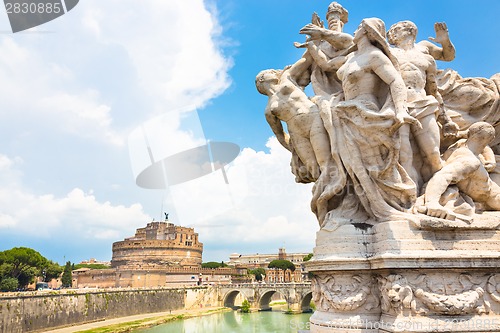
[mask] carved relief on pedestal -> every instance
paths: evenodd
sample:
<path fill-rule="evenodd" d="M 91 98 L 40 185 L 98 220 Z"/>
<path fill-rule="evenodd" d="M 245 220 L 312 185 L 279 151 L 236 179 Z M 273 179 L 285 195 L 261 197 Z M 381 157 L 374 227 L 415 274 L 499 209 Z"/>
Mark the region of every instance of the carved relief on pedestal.
<path fill-rule="evenodd" d="M 407 310 L 411 310 L 412 314 L 416 312 L 416 307 L 412 289 L 408 284 L 405 278 L 398 274 L 392 274 L 386 277 L 379 276 L 378 279 L 381 296 L 381 307 L 383 312 L 388 313 L 398 313 Z"/>
<path fill-rule="evenodd" d="M 385 277 L 379 276 L 378 278 L 381 295 L 381 310 L 386 313 L 399 314 L 409 311 L 413 314 L 465 315 L 490 313 L 490 303 L 484 299 L 485 288 L 493 299 L 500 301 L 498 292 L 500 286 L 492 275 L 488 280 L 486 276 L 478 276 L 474 277 L 469 274 L 446 273 L 436 274 L 429 275 L 423 274 L 416 276 L 404 277 L 398 274 L 392 274 Z"/>
<path fill-rule="evenodd" d="M 379 303 L 378 298 L 374 294 L 374 290 L 372 280 L 370 276 L 350 275 L 338 275 L 334 276 L 328 275 L 323 276 L 316 276 L 312 278 L 313 299 L 318 310 L 327 312 L 330 311 L 352 311 L 362 307 L 363 310 L 369 311 L 378 307 Z"/>
<path fill-rule="evenodd" d="M 436 313 L 447 315 L 460 315 L 476 313 L 485 313 L 490 312 L 483 309 L 486 307 L 479 304 L 484 303 L 483 297 L 484 291 L 481 287 L 477 287 L 476 289 L 453 295 L 443 295 L 424 291 L 418 288 L 415 292 L 415 296 L 422 301 L 423 304 Z"/>
<path fill-rule="evenodd" d="M 496 274 L 489 277 L 486 288 L 486 290 L 488 294 L 492 299 L 498 303 L 500 303 L 500 274 Z"/>

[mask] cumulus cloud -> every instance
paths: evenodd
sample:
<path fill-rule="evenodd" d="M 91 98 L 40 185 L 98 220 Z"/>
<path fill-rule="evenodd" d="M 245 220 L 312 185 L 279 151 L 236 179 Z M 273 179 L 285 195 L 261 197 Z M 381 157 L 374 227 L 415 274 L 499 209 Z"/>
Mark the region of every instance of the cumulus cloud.
<path fill-rule="evenodd" d="M 52 21 L 43 27 L 54 30 L 54 34 L 1 35 L 0 40 L 0 121 L 17 121 L 21 118 L 30 131 L 55 131 L 75 137 L 81 137 L 119 146 L 125 143 L 128 130 L 149 117 L 190 105 L 190 110 L 205 105 L 209 100 L 223 92 L 231 84 L 227 72 L 233 62 L 224 56 L 218 43 L 221 31 L 215 16 L 208 11 L 201 0 L 177 1 L 149 0 L 140 2 L 129 0 L 116 0 L 104 1 L 91 0 L 79 3 L 78 7 L 62 18 Z"/>
<path fill-rule="evenodd" d="M 200 239 L 207 244 L 224 244 L 229 248 L 235 249 L 245 247 L 251 247 L 256 249 L 277 248 L 285 243 L 292 249 L 304 251 L 312 250 L 317 222 L 309 207 L 311 196 L 311 185 L 296 184 L 289 168 L 290 153 L 281 146 L 273 136 L 268 142 L 269 153 L 245 148 L 232 164 L 226 167 L 229 184 L 225 184 L 221 173 L 216 173 L 181 185 L 173 186 L 170 190 L 178 215 L 183 223 L 188 223 L 200 232 Z"/>
<path fill-rule="evenodd" d="M 129 206 L 115 205 L 109 202 L 99 202 L 90 191 L 86 193 L 77 187 L 63 197 L 56 197 L 51 194 L 36 195 L 23 185 L 16 169 L 16 160 L 0 154 L 0 169 L 4 177 L 0 181 L 0 200 L 2 209 L 0 213 L 0 228 L 18 236 L 36 237 L 45 239 L 63 237 L 67 235 L 79 235 L 74 241 L 82 241 L 93 238 L 106 239 L 108 242 L 127 235 L 136 226 L 138 221 L 147 221 L 151 218 L 144 213 L 140 204 L 133 204 Z"/>
<path fill-rule="evenodd" d="M 94 139 L 113 144 L 123 144 L 123 140 L 112 127 L 110 115 L 110 106 L 103 102 L 99 93 L 89 88 L 77 89 L 72 88 L 74 79 L 72 70 L 47 59 L 47 50 L 31 45 L 25 45 L 10 37 L 1 37 L 0 45 L 0 120 L 12 123 L 22 122 L 27 129 L 32 132 L 38 132 L 42 130 L 56 131 L 64 135 L 70 134 L 74 136 Z"/>
<path fill-rule="evenodd" d="M 137 202 L 142 198 L 128 198 L 126 206 L 118 199 L 101 195 L 109 192 L 109 181 L 118 170 L 128 169 L 125 145 L 131 130 L 144 125 L 157 159 L 184 149 L 204 143 L 201 129 L 176 131 L 186 114 L 205 105 L 232 84 L 228 74 L 233 62 L 222 52 L 223 36 L 215 12 L 207 10 L 203 0 L 170 1 L 158 0 L 139 1 L 131 0 L 86 0 L 66 15 L 43 26 L 54 33 L 0 35 L 0 127 L 9 134 L 0 147 L 0 236 L 44 240 L 46 248 L 67 244 L 71 236 L 74 248 L 85 249 L 88 257 L 98 253 L 110 253 L 111 242 L 133 235 L 137 227 L 144 226 L 151 218 Z M 268 143 L 269 153 L 246 148 L 225 170 L 229 184 L 225 183 L 221 169 L 204 177 L 170 188 L 166 201 L 174 201 L 179 219 L 176 223 L 195 227 L 206 247 L 226 246 L 227 254 L 250 244 L 255 249 L 280 247 L 284 242 L 301 250 L 311 250 L 316 221 L 309 209 L 310 186 L 296 184 L 290 172 L 288 152 L 273 138 Z M 136 174 L 149 162 L 143 133 L 139 131 L 131 151 L 138 151 L 139 158 L 133 158 L 133 169 Z M 41 189 L 39 183 L 46 184 L 44 172 L 55 170 L 60 191 L 56 194 L 47 186 Z M 80 164 L 61 155 L 61 151 L 85 160 L 85 170 L 75 170 Z M 123 185 L 134 181 L 131 175 L 128 179 L 113 180 L 115 188 L 128 188 Z M 73 176 L 98 174 L 102 178 Z M 168 122 L 155 122 L 162 117 Z"/>
<path fill-rule="evenodd" d="M 227 72 L 233 63 L 222 54 L 218 43 L 222 30 L 219 26 L 215 15 L 208 11 L 202 0 L 174 1 L 152 0 L 139 2 L 131 0 L 112 0 L 104 2 L 95 0 L 85 2 L 81 9 L 83 25 L 91 36 L 101 45 L 113 45 L 123 49 L 129 58 L 136 72 L 139 86 L 147 95 L 157 99 L 152 111 L 156 114 L 190 105 L 194 107 L 201 107 L 209 100 L 223 92 L 231 84 Z"/>

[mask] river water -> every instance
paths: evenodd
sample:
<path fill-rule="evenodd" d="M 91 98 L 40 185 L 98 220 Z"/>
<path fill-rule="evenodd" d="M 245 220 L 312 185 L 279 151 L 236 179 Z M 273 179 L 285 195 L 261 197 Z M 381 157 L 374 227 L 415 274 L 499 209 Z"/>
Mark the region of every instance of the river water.
<path fill-rule="evenodd" d="M 134 331 L 136 333 L 295 333 L 299 330 L 308 330 L 310 313 L 288 315 L 280 311 L 270 311 L 246 313 L 242 313 L 235 311 L 231 311 L 182 320 L 178 320 L 170 323 L 160 325 L 152 328 Z"/>

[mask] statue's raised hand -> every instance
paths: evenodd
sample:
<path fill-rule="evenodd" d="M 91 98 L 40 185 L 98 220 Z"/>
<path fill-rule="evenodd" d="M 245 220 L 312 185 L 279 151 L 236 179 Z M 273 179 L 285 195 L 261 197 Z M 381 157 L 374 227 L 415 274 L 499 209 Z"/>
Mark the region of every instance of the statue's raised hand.
<path fill-rule="evenodd" d="M 294 46 L 297 48 L 307 48 L 307 46 L 308 42 L 303 43 L 295 42 L 294 41 Z"/>
<path fill-rule="evenodd" d="M 325 29 L 317 26 L 317 25 L 310 23 L 300 29 L 299 33 L 309 35 L 308 39 L 313 40 L 319 40 L 323 38 L 324 33 Z"/>
<path fill-rule="evenodd" d="M 429 36 L 429 40 L 442 45 L 444 41 L 445 42 L 449 42 L 449 35 L 446 23 L 442 22 L 437 22 L 433 25 L 436 33 L 436 38 L 430 37 Z"/>

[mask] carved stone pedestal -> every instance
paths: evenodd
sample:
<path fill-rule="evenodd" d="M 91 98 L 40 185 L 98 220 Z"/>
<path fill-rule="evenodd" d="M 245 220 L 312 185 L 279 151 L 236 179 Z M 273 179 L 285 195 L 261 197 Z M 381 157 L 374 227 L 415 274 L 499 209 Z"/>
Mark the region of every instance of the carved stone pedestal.
<path fill-rule="evenodd" d="M 500 221 L 499 214 L 486 213 L 478 216 L 471 225 L 434 218 L 424 217 L 408 221 L 403 220 L 370 224 L 345 224 L 332 231 L 320 230 L 317 234 L 314 256 L 307 266 L 313 274 L 313 297 L 317 310 L 310 319 L 310 332 L 500 332 L 500 232 L 498 228 Z"/>

